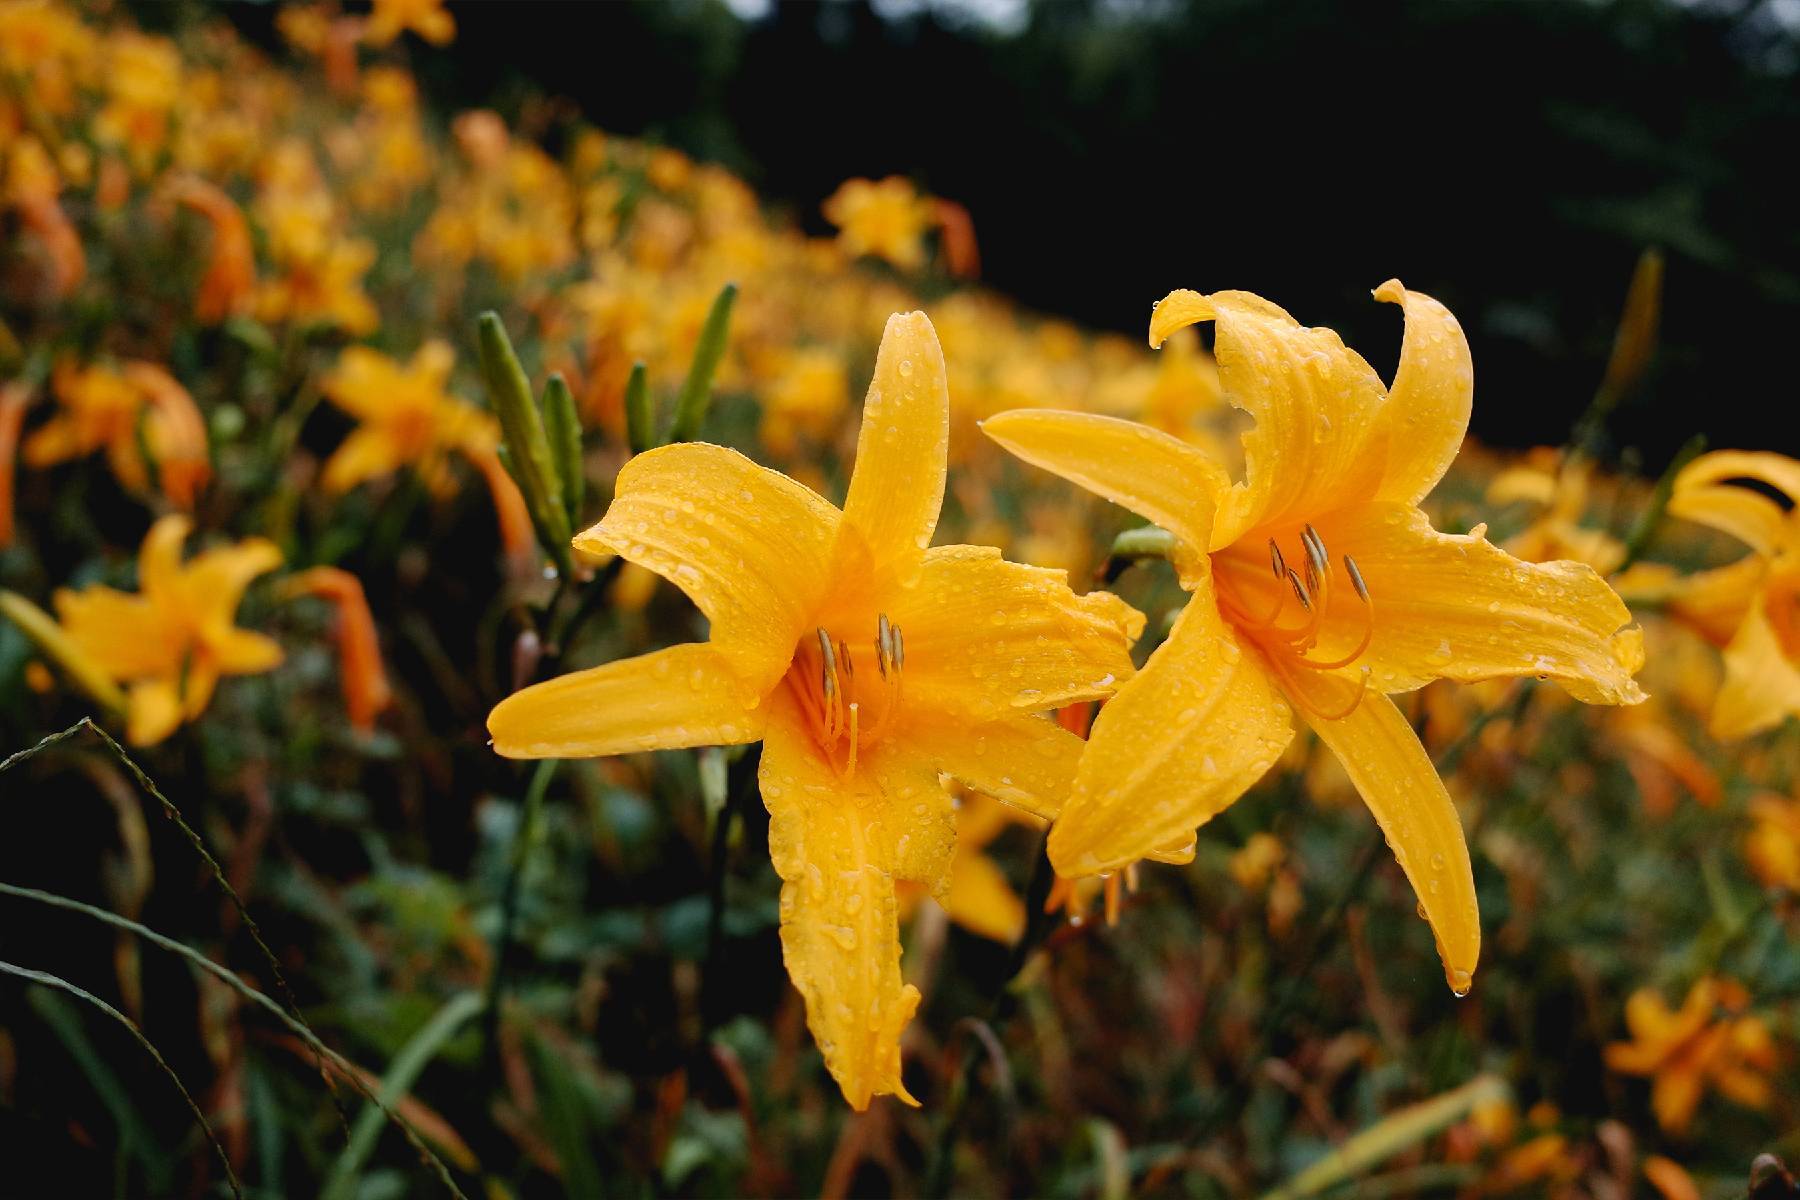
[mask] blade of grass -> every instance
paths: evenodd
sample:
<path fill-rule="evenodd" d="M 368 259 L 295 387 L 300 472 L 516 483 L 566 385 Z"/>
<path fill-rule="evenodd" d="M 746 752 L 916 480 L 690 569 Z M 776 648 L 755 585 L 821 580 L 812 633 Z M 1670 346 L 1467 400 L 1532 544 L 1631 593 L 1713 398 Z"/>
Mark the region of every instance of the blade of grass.
<path fill-rule="evenodd" d="M 378 1093 L 379 1103 L 366 1108 L 356 1119 L 350 1142 L 337 1160 L 321 1194 L 327 1200 L 352 1200 L 365 1161 L 374 1149 L 383 1125 L 384 1106 L 390 1106 L 409 1092 L 423 1070 L 453 1036 L 485 1007 L 485 998 L 479 993 L 470 991 L 455 996 L 438 1010 L 396 1055 L 383 1079 Z"/>
<path fill-rule="evenodd" d="M 0 960 L 0 973 L 61 991 L 96 1008 L 126 1028 L 175 1086 L 221 1162 L 230 1190 L 240 1200 L 243 1194 L 226 1152 L 199 1107 L 178 1076 L 136 1023 L 103 1000 L 82 988 L 58 976 Z"/>
<path fill-rule="evenodd" d="M 362 1083 L 362 1073 L 356 1065 L 320 1040 L 307 1024 L 291 1016 L 272 998 L 248 984 L 233 972 L 186 945 L 117 913 L 52 893 L 0 882 L 0 895 L 29 900 L 81 914 L 133 933 L 156 946 L 178 955 L 227 985 L 247 1000 L 273 1015 L 320 1058 L 328 1061 L 401 1130 L 415 1150 L 433 1165 L 446 1190 L 459 1200 L 469 1200 L 454 1181 L 440 1157 L 427 1146 L 414 1129 L 375 1092 Z"/>
<path fill-rule="evenodd" d="M 1357 1177 L 1364 1170 L 1422 1142 L 1460 1120 L 1481 1105 L 1508 1100 L 1512 1092 L 1503 1079 L 1484 1075 L 1448 1092 L 1397 1111 L 1351 1137 L 1334 1150 L 1293 1177 L 1285 1185 L 1266 1194 L 1262 1200 L 1300 1200 Z"/>
<path fill-rule="evenodd" d="M 145 1164 L 148 1187 L 161 1193 L 169 1187 L 170 1163 L 168 1156 L 161 1152 L 124 1086 L 102 1056 L 95 1050 L 72 1006 L 55 991 L 34 987 L 27 990 L 27 1000 L 38 1015 L 59 1039 L 80 1068 L 112 1116 L 118 1133 L 122 1159 L 138 1158 Z"/>
<path fill-rule="evenodd" d="M 129 755 L 119 743 L 90 717 L 85 717 L 68 728 L 47 736 L 26 750 L 16 753 L 0 763 L 0 774 L 85 729 L 94 733 L 129 772 L 141 788 L 159 803 L 167 817 L 175 823 L 231 902 L 268 966 L 280 997 L 288 1012 L 304 1027 L 306 1023 L 295 996 L 259 926 L 198 833 L 188 824 L 179 808 Z M 345 1116 L 333 1085 L 331 1093 L 341 1124 L 345 1124 Z M 307 1028 L 310 1040 L 316 1044 L 319 1040 Z"/>

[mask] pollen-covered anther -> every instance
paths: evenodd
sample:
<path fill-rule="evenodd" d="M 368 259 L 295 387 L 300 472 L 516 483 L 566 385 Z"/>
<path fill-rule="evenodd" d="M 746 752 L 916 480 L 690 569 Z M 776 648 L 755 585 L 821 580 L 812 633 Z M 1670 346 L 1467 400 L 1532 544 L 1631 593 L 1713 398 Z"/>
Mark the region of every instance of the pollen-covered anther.
<path fill-rule="evenodd" d="M 834 638 L 825 628 L 817 628 L 797 646 L 787 680 L 823 753 L 846 775 L 854 775 L 860 747 L 881 738 L 890 726 L 899 707 L 905 651 L 902 631 L 883 614 L 878 620 L 874 654 L 879 682 L 872 687 L 859 682 L 855 652 L 847 638 Z M 873 681 L 875 677 L 865 673 L 863 679 Z"/>

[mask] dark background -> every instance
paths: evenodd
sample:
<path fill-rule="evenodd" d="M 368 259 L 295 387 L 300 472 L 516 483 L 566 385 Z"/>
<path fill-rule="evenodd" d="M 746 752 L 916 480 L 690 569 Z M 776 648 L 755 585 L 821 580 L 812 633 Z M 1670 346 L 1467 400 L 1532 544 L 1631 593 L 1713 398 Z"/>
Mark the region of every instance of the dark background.
<path fill-rule="evenodd" d="M 769 198 L 822 232 L 818 203 L 846 176 L 902 173 L 973 212 L 987 283 L 1031 306 L 1141 336 L 1153 302 L 1173 287 L 1257 290 L 1308 323 L 1334 325 L 1384 373 L 1398 355 L 1398 315 L 1366 294 L 1390 275 L 1439 297 L 1460 315 L 1476 348 L 1478 436 L 1507 446 L 1560 442 L 1598 383 L 1632 265 L 1647 244 L 1668 254 L 1661 356 L 1648 383 L 1611 422 L 1611 451 L 1635 446 L 1653 468 L 1697 430 L 1723 445 L 1800 451 L 1792 367 L 1800 308 L 1800 12 L 1783 23 L 1779 4 L 1532 0 L 1367 0 L 1356 4 L 1115 0 L 1037 4 L 1002 31 L 951 5 L 783 4 L 747 22 L 714 2 L 553 4 L 452 4 L 460 37 L 444 52 L 413 42 L 414 66 L 444 103 L 509 105 L 528 79 L 579 104 L 604 129 L 658 139 L 739 170 Z M 237 9 L 247 28 L 267 21 L 267 10 Z"/>

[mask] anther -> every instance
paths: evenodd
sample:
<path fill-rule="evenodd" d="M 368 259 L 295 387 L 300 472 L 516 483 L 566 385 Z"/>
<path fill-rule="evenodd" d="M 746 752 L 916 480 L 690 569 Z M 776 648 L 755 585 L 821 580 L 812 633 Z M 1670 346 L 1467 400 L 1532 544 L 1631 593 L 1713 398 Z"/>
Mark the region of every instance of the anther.
<path fill-rule="evenodd" d="M 891 626 L 892 634 L 894 667 L 897 671 L 903 669 L 904 665 L 905 649 L 902 630 L 897 626 Z"/>
<path fill-rule="evenodd" d="M 839 657 L 846 680 L 850 684 L 854 685 L 854 661 L 844 640 L 840 639 L 837 645 Z"/>
<path fill-rule="evenodd" d="M 1321 594 L 1321 581 L 1319 573 L 1315 566 L 1315 561 L 1310 555 L 1303 563 L 1304 577 L 1309 590 L 1313 595 L 1317 596 Z"/>
<path fill-rule="evenodd" d="M 892 657 L 892 627 L 886 614 L 878 614 L 877 658 L 879 671 L 883 678 L 887 678 Z"/>
<path fill-rule="evenodd" d="M 1286 568 L 1286 577 L 1303 609 L 1310 613 L 1313 607 L 1311 597 L 1307 588 L 1300 576 L 1291 568 Z"/>
<path fill-rule="evenodd" d="M 1284 558 L 1275 539 L 1271 537 L 1268 542 L 1271 558 L 1271 565 L 1274 576 L 1278 580 L 1284 578 L 1288 573 Z"/>
<path fill-rule="evenodd" d="M 1301 539 L 1311 562 L 1320 578 L 1328 578 L 1330 569 L 1330 562 L 1322 538 L 1314 527 L 1309 523 L 1304 525 L 1301 534 Z"/>
<path fill-rule="evenodd" d="M 817 638 L 821 653 L 821 672 L 824 703 L 824 717 L 827 735 L 835 739 L 841 729 L 841 702 L 835 650 L 827 633 L 821 628 L 816 630 Z"/>
<path fill-rule="evenodd" d="M 1343 562 L 1355 590 L 1358 595 L 1365 603 L 1370 601 L 1370 595 L 1365 582 L 1356 563 L 1350 555 L 1346 554 L 1343 558 Z"/>

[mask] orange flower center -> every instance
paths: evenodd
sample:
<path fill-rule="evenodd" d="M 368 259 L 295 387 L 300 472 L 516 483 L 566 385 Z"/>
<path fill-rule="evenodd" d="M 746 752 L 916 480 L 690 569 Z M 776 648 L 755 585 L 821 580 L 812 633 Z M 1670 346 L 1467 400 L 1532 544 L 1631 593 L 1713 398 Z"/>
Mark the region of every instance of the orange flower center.
<path fill-rule="evenodd" d="M 854 777 L 859 748 L 877 742 L 891 726 L 901 702 L 905 646 L 901 630 L 880 614 L 873 643 L 856 646 L 820 627 L 798 643 L 785 682 L 795 695 L 822 754 L 842 776 Z"/>
<path fill-rule="evenodd" d="M 1331 678 L 1344 694 L 1340 700 L 1319 702 L 1320 689 L 1305 678 L 1304 671 L 1335 672 L 1355 665 L 1368 650 L 1374 629 L 1373 599 L 1354 559 L 1348 554 L 1341 557 L 1341 577 L 1315 527 L 1304 523 L 1295 535 L 1297 553 L 1289 557 L 1276 537 L 1268 537 L 1266 566 L 1236 545 L 1213 555 L 1214 577 L 1222 615 L 1263 654 L 1277 673 L 1300 685 L 1285 689 L 1292 700 L 1316 719 L 1336 720 L 1348 717 L 1360 703 L 1367 687 L 1368 668 L 1355 683 L 1338 675 Z M 1356 642 L 1346 652 L 1326 660 L 1314 655 L 1327 622 L 1340 614 L 1350 605 L 1360 629 Z"/>

